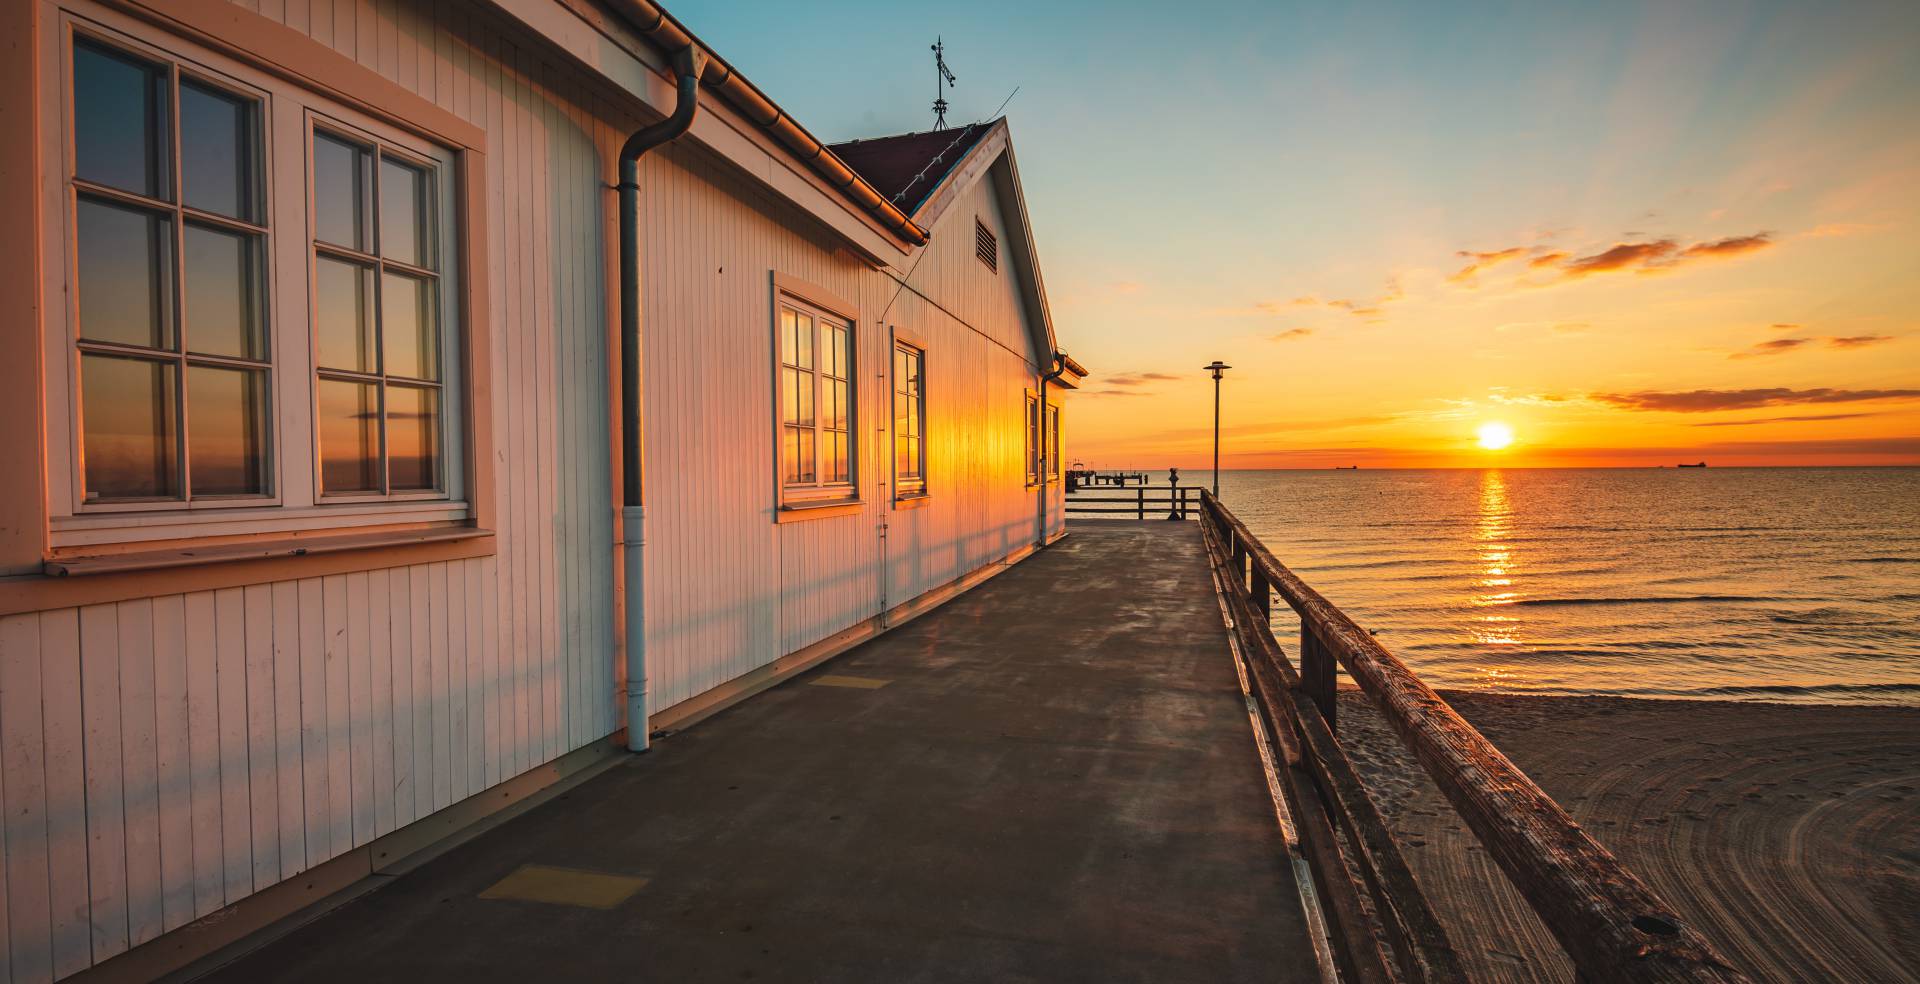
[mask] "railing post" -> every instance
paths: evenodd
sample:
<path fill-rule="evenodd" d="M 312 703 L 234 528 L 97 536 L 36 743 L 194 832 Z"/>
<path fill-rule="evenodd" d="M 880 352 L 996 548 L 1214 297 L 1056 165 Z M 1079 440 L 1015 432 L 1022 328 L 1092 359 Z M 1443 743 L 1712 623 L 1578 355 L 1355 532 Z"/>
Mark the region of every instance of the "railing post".
<path fill-rule="evenodd" d="M 1145 503 L 1144 494 L 1145 490 L 1144 485 L 1137 490 L 1137 507 L 1138 519 L 1143 521 L 1145 518 Z"/>
<path fill-rule="evenodd" d="M 1303 616 L 1301 625 L 1300 658 L 1301 685 L 1319 708 L 1330 731 L 1336 726 L 1336 663 L 1332 655 L 1314 634 L 1308 620 Z"/>
<path fill-rule="evenodd" d="M 1250 580 L 1250 591 L 1254 605 L 1267 620 L 1270 628 L 1271 618 L 1271 588 L 1263 569 L 1256 563 L 1252 570 Z"/>

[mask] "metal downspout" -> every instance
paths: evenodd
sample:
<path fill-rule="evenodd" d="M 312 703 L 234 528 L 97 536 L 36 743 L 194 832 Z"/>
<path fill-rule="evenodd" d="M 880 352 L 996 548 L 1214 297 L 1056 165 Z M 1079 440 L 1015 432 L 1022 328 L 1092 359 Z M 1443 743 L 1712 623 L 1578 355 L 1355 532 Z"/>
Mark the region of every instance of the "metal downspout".
<path fill-rule="evenodd" d="M 638 249 L 638 160 L 647 152 L 682 135 L 690 128 L 697 108 L 699 76 L 708 59 L 690 45 L 675 52 L 671 58 L 677 78 L 677 102 L 668 118 L 634 132 L 625 142 L 619 156 L 618 206 L 619 210 L 620 320 L 622 379 L 622 565 L 624 573 L 625 616 L 623 630 L 627 675 L 626 701 L 627 747 L 635 753 L 649 749 L 647 702 L 648 688 L 644 610 L 644 502 L 642 482 L 641 378 Z"/>

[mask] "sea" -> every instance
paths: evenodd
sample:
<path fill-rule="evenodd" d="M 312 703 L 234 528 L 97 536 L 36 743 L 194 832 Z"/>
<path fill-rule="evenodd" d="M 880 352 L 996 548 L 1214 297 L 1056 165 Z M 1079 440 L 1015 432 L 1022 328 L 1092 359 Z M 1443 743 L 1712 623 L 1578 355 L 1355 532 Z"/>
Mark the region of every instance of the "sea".
<path fill-rule="evenodd" d="M 1280 559 L 1437 687 L 1523 693 L 1835 703 L 1920 705 L 1920 469 L 1908 468 L 1710 468 L 1264 471 L 1222 471 L 1221 498 Z M 1276 632 L 1284 642 L 1298 633 L 1290 613 L 1276 602 Z M 1187 480 L 1208 481 L 1211 473 L 1197 470 Z"/>

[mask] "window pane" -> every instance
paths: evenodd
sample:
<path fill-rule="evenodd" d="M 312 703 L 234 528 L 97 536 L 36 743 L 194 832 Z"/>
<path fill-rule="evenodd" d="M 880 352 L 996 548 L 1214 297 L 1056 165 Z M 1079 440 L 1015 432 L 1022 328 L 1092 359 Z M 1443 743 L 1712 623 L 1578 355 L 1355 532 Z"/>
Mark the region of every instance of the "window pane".
<path fill-rule="evenodd" d="M 428 247 L 430 243 L 429 200 L 425 174 L 416 168 L 383 158 L 381 163 L 379 217 L 379 251 L 382 257 L 418 266 L 431 266 L 431 259 Z"/>
<path fill-rule="evenodd" d="M 815 422 L 814 398 L 815 394 L 815 377 L 810 373 L 795 373 L 798 384 L 795 391 L 797 408 L 795 416 L 795 422 L 810 425 Z"/>
<path fill-rule="evenodd" d="M 256 122 L 256 102 L 183 79 L 179 91 L 183 196 L 185 205 L 249 221 L 257 221 L 260 215 Z"/>
<path fill-rule="evenodd" d="M 322 378 L 318 383 L 319 436 L 323 492 L 380 492 L 378 394 L 376 385 Z"/>
<path fill-rule="evenodd" d="M 258 370 L 234 370 L 194 365 L 188 369 L 188 451 L 192 470 L 192 489 L 194 496 L 264 494 L 268 492 L 266 372 Z"/>
<path fill-rule="evenodd" d="M 792 427 L 783 427 L 781 437 L 782 478 L 784 482 L 791 484 L 799 481 L 801 473 L 799 459 L 800 429 Z"/>
<path fill-rule="evenodd" d="M 79 41 L 74 47 L 74 134 L 77 177 L 157 199 L 172 200 L 167 133 L 168 87 L 166 71 L 93 44 Z"/>
<path fill-rule="evenodd" d="M 831 467 L 829 481 L 844 482 L 848 480 L 848 435 L 836 432 L 830 435 L 831 447 Z"/>
<path fill-rule="evenodd" d="M 815 446 L 816 432 L 811 429 L 803 429 L 798 432 L 799 437 L 797 480 L 803 482 L 814 482 L 816 473 L 816 461 Z"/>
<path fill-rule="evenodd" d="M 810 317 L 799 314 L 796 318 L 796 358 L 793 364 L 801 368 L 812 368 L 814 364 L 813 354 L 814 340 L 814 323 Z"/>
<path fill-rule="evenodd" d="M 176 367 L 170 363 L 92 355 L 83 355 L 82 374 L 83 451 L 85 459 L 85 482 L 88 498 L 170 498 L 181 494 L 177 458 Z"/>
<path fill-rule="evenodd" d="M 432 489 L 438 486 L 440 425 L 437 390 L 420 387 L 390 385 L 387 389 L 387 422 L 389 486 L 392 491 Z"/>
<path fill-rule="evenodd" d="M 78 200 L 78 293 L 81 338 L 163 349 L 174 348 L 173 299 L 173 239 L 171 219 L 83 197 Z"/>
<path fill-rule="evenodd" d="M 187 346 L 190 351 L 259 360 L 266 359 L 260 244 L 257 236 L 187 223 L 185 235 L 185 319 L 187 326 Z"/>
<path fill-rule="evenodd" d="M 370 194 L 370 156 L 364 149 L 316 131 L 314 138 L 314 175 L 315 239 L 369 253 L 373 245 L 368 240 L 368 201 Z"/>
<path fill-rule="evenodd" d="M 438 331 L 433 309 L 432 284 L 410 276 L 388 273 L 383 276 L 381 332 L 384 342 L 384 373 L 420 379 L 439 379 Z"/>
<path fill-rule="evenodd" d="M 320 367 L 371 373 L 378 371 L 372 319 L 373 272 L 371 268 L 325 257 L 315 257 L 317 313 L 316 332 Z"/>

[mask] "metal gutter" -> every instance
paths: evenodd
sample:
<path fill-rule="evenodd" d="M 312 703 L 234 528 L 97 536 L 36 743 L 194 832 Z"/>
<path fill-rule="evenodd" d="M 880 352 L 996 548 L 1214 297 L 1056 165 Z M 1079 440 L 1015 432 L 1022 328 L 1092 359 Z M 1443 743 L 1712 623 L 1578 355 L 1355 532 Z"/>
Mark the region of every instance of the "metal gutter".
<path fill-rule="evenodd" d="M 666 51 L 675 52 L 692 46 L 709 53 L 710 61 L 700 82 L 777 140 L 817 174 L 895 234 L 914 246 L 926 245 L 930 234 L 871 186 L 822 143 L 742 75 L 711 51 L 660 6 L 648 0 L 605 0 L 637 32 Z"/>

